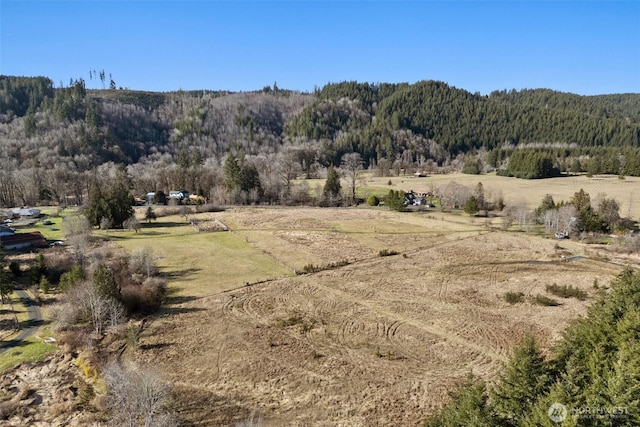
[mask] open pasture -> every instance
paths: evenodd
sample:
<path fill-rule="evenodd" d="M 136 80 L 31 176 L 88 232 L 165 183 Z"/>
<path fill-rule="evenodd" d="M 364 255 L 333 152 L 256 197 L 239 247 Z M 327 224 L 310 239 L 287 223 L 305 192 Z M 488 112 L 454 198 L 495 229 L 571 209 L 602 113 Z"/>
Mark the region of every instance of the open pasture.
<path fill-rule="evenodd" d="M 605 286 L 621 267 L 587 257 L 584 247 L 574 242 L 563 242 L 517 233 L 498 232 L 463 217 L 436 213 L 394 213 L 384 209 L 240 208 L 212 214 L 230 227 L 231 232 L 197 233 L 189 225 L 161 226 L 162 221 L 180 222 L 178 217 L 161 218 L 156 225 L 119 240 L 130 249 L 150 244 L 161 258 L 157 262 L 172 278 L 170 285 L 186 298 L 170 302 L 163 314 L 152 321 L 141 337 L 133 357 L 161 369 L 175 386 L 179 413 L 194 425 L 233 425 L 253 412 L 263 415 L 265 426 L 316 426 L 418 425 L 444 401 L 448 392 L 470 372 L 490 381 L 494 379 L 511 350 L 527 332 L 533 332 L 546 348 L 557 339 L 567 322 L 583 313 L 595 293 L 594 280 Z M 552 284 L 576 286 L 589 294 L 589 300 L 561 299 L 558 307 L 537 306 L 530 300 Z M 346 260 L 347 265 L 310 274 L 293 274 L 307 264 L 322 266 Z M 504 300 L 505 292 L 523 292 L 526 302 L 511 305 Z M 399 255 L 378 257 L 380 249 L 397 250 Z"/>
<path fill-rule="evenodd" d="M 624 217 L 629 215 L 636 220 L 640 217 L 640 177 L 627 177 L 620 179 L 616 176 L 602 175 L 589 178 L 583 175 L 567 176 L 537 180 L 526 180 L 515 178 L 498 176 L 494 174 L 478 175 L 470 175 L 459 173 L 454 173 L 417 178 L 410 176 L 404 176 L 388 178 L 366 178 L 362 191 L 366 192 L 370 188 L 372 192 L 379 191 L 383 188 L 427 193 L 453 182 L 473 188 L 481 181 L 485 191 L 490 198 L 495 195 L 502 194 L 506 205 L 518 203 L 523 203 L 531 209 L 537 208 L 546 194 L 551 194 L 556 202 L 563 200 L 569 201 L 575 193 L 582 189 L 591 195 L 592 202 L 598 194 L 605 194 L 608 198 L 614 197 L 620 204 L 620 215 Z M 391 178 L 393 186 L 386 185 Z"/>

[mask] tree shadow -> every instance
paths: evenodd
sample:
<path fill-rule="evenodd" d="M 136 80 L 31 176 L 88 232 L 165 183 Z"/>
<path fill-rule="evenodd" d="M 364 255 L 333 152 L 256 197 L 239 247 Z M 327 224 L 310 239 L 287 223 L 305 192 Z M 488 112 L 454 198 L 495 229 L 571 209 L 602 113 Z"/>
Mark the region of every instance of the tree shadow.
<path fill-rule="evenodd" d="M 51 323 L 50 321 L 40 320 L 30 319 L 26 321 L 20 322 L 21 328 L 22 329 L 27 329 L 35 327 L 38 327 L 50 324 Z"/>
<path fill-rule="evenodd" d="M 30 298 L 19 298 L 19 303 L 25 307 L 39 306 L 39 304 L 34 300 Z"/>
<path fill-rule="evenodd" d="M 205 390 L 200 387 L 194 386 L 179 385 L 174 387 L 174 393 L 178 396 L 175 403 L 176 410 L 181 414 L 182 421 L 181 425 L 188 427 L 193 427 L 205 425 L 231 426 L 238 425 L 249 418 L 254 411 L 250 408 L 254 406 L 249 397 L 238 393 L 231 397 L 223 396 L 208 390 Z"/>
<path fill-rule="evenodd" d="M 174 343 L 156 343 L 154 344 L 144 344 L 138 345 L 138 348 L 142 350 L 151 350 L 165 348 L 174 345 Z"/>
<path fill-rule="evenodd" d="M 7 341 L 1 341 L 0 344 L 0 350 L 14 349 L 16 348 L 25 347 L 33 343 L 30 342 L 25 340 L 9 340 Z"/>
<path fill-rule="evenodd" d="M 179 291 L 176 289 L 169 290 L 167 298 L 165 300 L 165 306 L 182 304 L 200 299 L 200 297 L 192 296 L 174 295 Z"/>
<path fill-rule="evenodd" d="M 161 221 L 154 221 L 156 222 L 146 223 L 147 222 L 141 223 L 141 226 L 140 230 L 159 228 L 163 228 L 178 227 L 187 226 L 190 224 L 187 222 L 181 222 L 169 221 L 165 222 Z"/>
<path fill-rule="evenodd" d="M 199 272 L 202 269 L 196 268 L 188 268 L 181 270 L 177 270 L 166 272 L 166 271 L 161 273 L 163 277 L 170 281 L 177 280 L 185 281 L 190 279 L 188 277 Z"/>
<path fill-rule="evenodd" d="M 181 290 L 178 288 L 170 288 L 166 297 L 164 303 L 158 312 L 161 315 L 180 314 L 204 311 L 206 311 L 206 308 L 192 307 L 185 307 L 181 305 L 200 299 L 200 297 L 185 295 L 175 295 Z"/>
<path fill-rule="evenodd" d="M 188 307 L 172 306 L 170 307 L 162 307 L 159 312 L 159 314 L 164 315 L 185 314 L 190 313 L 194 313 L 198 312 L 207 311 L 207 309 L 199 307 Z"/>
<path fill-rule="evenodd" d="M 0 320 L 0 330 L 5 330 L 3 331 L 11 330 L 15 330 L 16 325 L 15 320 L 12 316 L 11 319 L 6 319 Z"/>

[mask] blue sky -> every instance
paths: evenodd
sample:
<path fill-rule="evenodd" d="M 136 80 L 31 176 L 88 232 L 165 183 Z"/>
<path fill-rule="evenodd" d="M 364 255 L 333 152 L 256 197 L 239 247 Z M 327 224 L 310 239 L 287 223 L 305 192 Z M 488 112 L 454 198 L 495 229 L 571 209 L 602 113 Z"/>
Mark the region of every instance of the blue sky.
<path fill-rule="evenodd" d="M 547 88 L 586 95 L 631 92 L 640 93 L 640 1 L 608 2 L 415 1 L 411 2 L 387 1 L 256 2 L 240 1 L 58 1 L 0 0 L 0 74 L 50 77 L 57 84 L 82 76 L 90 87 L 101 87 L 100 80 L 89 81 L 89 69 L 110 72 L 117 85 L 132 89 L 162 91 L 199 89 L 256 90 L 276 82 L 280 88 L 310 91 L 329 82 L 352 80 L 372 82 L 413 82 L 432 79 L 444 81 L 456 87 L 485 94 L 499 89 Z"/>

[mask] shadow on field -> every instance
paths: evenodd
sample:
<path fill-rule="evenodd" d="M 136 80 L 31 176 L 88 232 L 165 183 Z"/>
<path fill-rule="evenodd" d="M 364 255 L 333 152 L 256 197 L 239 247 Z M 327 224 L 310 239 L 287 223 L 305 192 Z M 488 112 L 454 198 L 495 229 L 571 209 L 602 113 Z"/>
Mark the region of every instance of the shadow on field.
<path fill-rule="evenodd" d="M 16 330 L 16 324 L 14 319 L 13 317 L 10 319 L 6 319 L 0 320 L 0 331 L 12 331 Z M 5 310 L 8 311 L 10 310 Z"/>
<path fill-rule="evenodd" d="M 174 345 L 174 343 L 156 343 L 154 344 L 143 344 L 138 346 L 139 349 L 144 350 L 151 350 L 165 348 Z"/>
<path fill-rule="evenodd" d="M 168 305 L 173 305 L 182 304 L 200 299 L 200 297 L 192 296 L 179 296 L 174 294 L 177 293 L 178 289 L 170 289 L 167 297 L 165 301 L 165 305 L 170 306 Z"/>
<path fill-rule="evenodd" d="M 184 281 L 189 280 L 189 276 L 197 273 L 201 270 L 198 268 L 187 268 L 187 269 L 171 271 L 169 272 L 163 272 L 163 276 L 169 281 L 178 280 Z"/>
<path fill-rule="evenodd" d="M 185 385 L 175 386 L 175 393 L 178 397 L 175 403 L 176 409 L 181 415 L 182 421 L 181 425 L 187 427 L 193 427 L 207 425 L 222 425 L 226 426 L 243 425 L 259 425 L 257 424 L 244 424 L 243 421 L 247 419 L 252 412 L 249 408 L 251 404 L 249 399 L 245 399 L 242 395 L 235 395 L 232 397 L 221 396 L 196 385 L 191 386 Z M 198 378 L 193 381 L 198 384 Z"/>
<path fill-rule="evenodd" d="M 1 350 L 16 348 L 25 347 L 33 343 L 30 342 L 25 340 L 11 340 L 9 341 L 0 341 L 0 349 L 3 349 Z M 18 351 L 15 355 L 20 354 Z"/>
<path fill-rule="evenodd" d="M 179 222 L 171 221 L 165 222 L 159 221 L 155 221 L 150 223 L 143 222 L 145 223 L 141 223 L 141 231 L 143 231 L 149 229 L 163 228 L 176 227 L 187 226 L 190 224 L 187 222 Z"/>
<path fill-rule="evenodd" d="M 161 314 L 182 314 L 203 311 L 207 310 L 205 308 L 193 307 L 184 307 L 180 305 L 200 299 L 200 297 L 190 296 L 179 296 L 174 294 L 179 290 L 175 289 L 171 289 L 168 296 L 165 301 L 161 309 Z"/>

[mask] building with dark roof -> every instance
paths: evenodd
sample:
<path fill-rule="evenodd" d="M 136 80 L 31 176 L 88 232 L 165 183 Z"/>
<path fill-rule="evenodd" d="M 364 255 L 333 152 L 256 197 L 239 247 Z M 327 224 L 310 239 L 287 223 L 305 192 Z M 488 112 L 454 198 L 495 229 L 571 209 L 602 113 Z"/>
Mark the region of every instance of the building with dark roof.
<path fill-rule="evenodd" d="M 12 250 L 32 247 L 39 248 L 47 248 L 48 246 L 46 240 L 42 234 L 36 231 L 37 232 L 22 233 L 18 233 L 11 235 L 6 235 L 0 236 L 0 246 L 5 250 Z"/>

